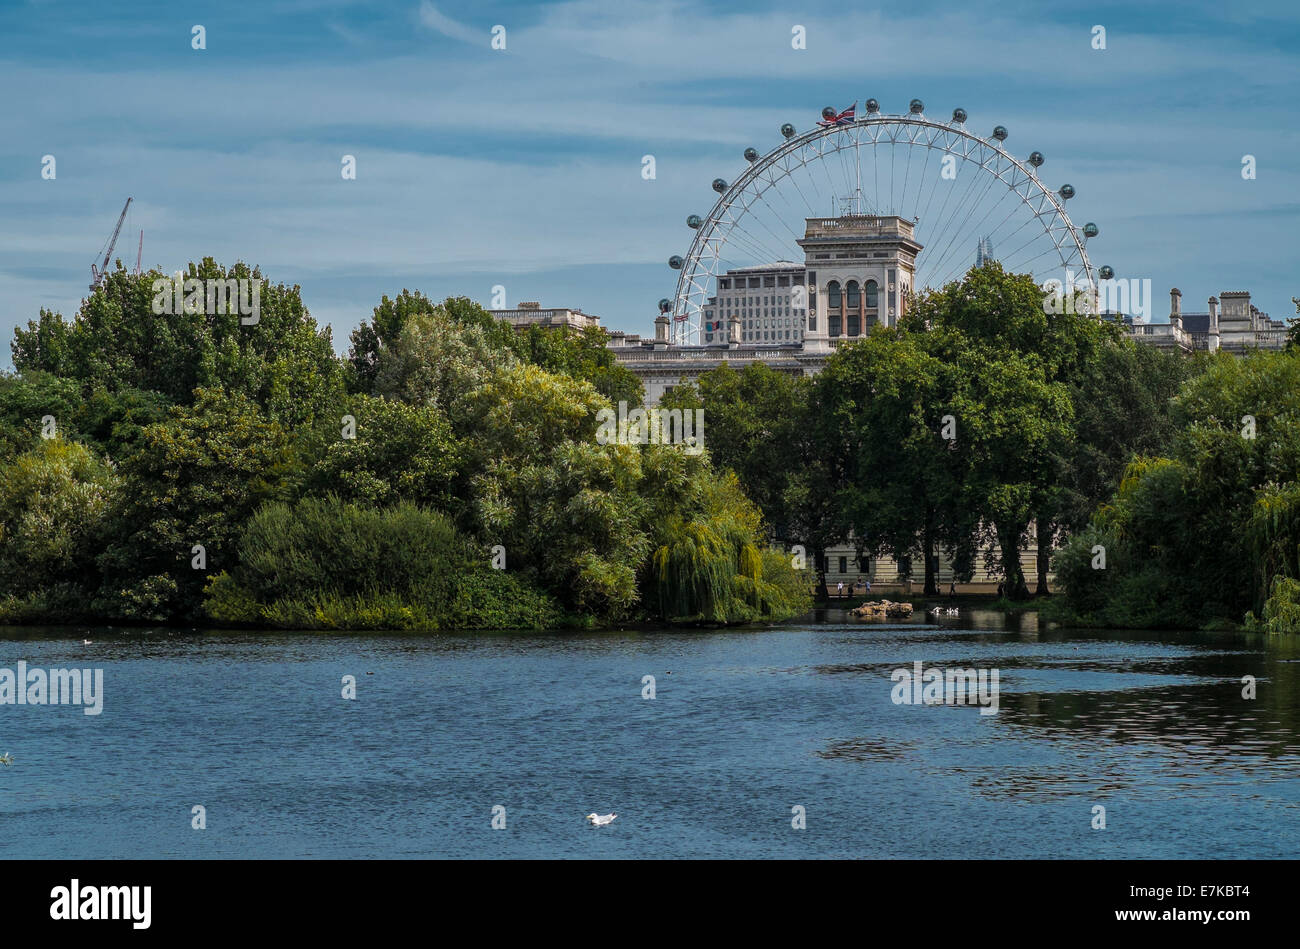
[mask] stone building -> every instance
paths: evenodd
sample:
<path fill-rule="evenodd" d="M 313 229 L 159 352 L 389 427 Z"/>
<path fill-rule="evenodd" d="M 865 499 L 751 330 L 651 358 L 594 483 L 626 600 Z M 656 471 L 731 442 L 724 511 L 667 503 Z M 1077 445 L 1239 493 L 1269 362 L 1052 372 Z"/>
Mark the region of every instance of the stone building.
<path fill-rule="evenodd" d="M 739 316 L 741 343 L 800 343 L 806 314 L 805 270 L 804 265 L 787 261 L 779 261 L 768 265 L 730 269 L 717 279 L 717 294 L 703 306 L 701 335 L 704 345 L 727 342 L 729 338 L 728 322 L 734 316 Z"/>
<path fill-rule="evenodd" d="M 599 327 L 601 321 L 598 316 L 587 314 L 576 308 L 541 308 L 539 302 L 522 302 L 514 309 L 487 310 L 495 317 L 509 323 L 519 330 L 526 330 L 529 326 L 536 325 L 546 328 L 566 328 L 580 331 L 592 327 Z"/>
<path fill-rule="evenodd" d="M 1181 307 L 1181 291 L 1174 287 L 1170 292 L 1171 304 L 1168 322 L 1140 324 L 1126 323 L 1126 330 L 1137 341 L 1169 351 L 1189 352 L 1200 351 L 1216 352 L 1220 350 L 1238 355 L 1255 350 L 1279 350 L 1285 347 L 1287 335 L 1286 321 L 1274 320 L 1254 306 L 1247 291 L 1224 291 L 1217 297 L 1209 296 L 1206 312 L 1184 312 Z"/>

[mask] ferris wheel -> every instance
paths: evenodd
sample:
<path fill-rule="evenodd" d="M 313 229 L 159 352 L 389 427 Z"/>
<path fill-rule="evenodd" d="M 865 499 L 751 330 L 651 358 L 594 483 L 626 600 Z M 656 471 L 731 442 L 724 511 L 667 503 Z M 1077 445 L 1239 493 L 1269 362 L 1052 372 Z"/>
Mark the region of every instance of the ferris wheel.
<path fill-rule="evenodd" d="M 703 314 L 716 291 L 718 278 L 731 269 L 799 259 L 803 220 L 850 215 L 896 215 L 913 223 L 915 238 L 924 248 L 916 258 L 915 289 L 938 288 L 964 274 L 979 255 L 996 257 L 1008 271 L 1033 274 L 1037 283 L 1052 279 L 1095 293 L 1098 279 L 1111 280 L 1114 271 L 1105 265 L 1094 272 L 1086 246 L 1100 231 L 1093 222 L 1078 228 L 1071 221 L 1064 204 L 1077 193 L 1070 184 L 1049 188 L 1038 175 L 1046 159 L 1038 150 L 1019 160 L 1004 148 L 1010 132 L 999 124 L 984 138 L 966 128 L 967 112 L 958 107 L 947 122 L 927 118 L 921 100 L 912 99 L 907 114 L 883 114 L 876 99 L 868 99 L 861 117 L 855 107 L 839 112 L 828 106 L 816 127 L 800 134 L 789 122 L 780 128 L 783 141 L 763 156 L 752 146 L 743 152 L 748 165 L 734 183 L 718 177 L 711 185 L 719 196 L 707 216 L 690 214 L 685 223 L 695 232 L 686 256 L 672 255 L 669 266 L 680 271 L 674 299 L 660 300 L 660 310 L 672 317 L 672 340 L 680 345 L 700 342 Z"/>

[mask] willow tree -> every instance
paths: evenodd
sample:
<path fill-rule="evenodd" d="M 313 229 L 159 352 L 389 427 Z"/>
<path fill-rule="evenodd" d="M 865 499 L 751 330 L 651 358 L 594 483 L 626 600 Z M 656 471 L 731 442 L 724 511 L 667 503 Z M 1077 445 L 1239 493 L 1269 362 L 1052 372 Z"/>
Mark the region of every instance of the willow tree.
<path fill-rule="evenodd" d="M 661 527 L 645 573 L 652 607 L 662 619 L 720 623 L 746 622 L 764 618 L 781 619 L 808 609 L 807 579 L 796 575 L 783 554 L 761 551 L 758 544 L 762 535 L 759 510 L 744 495 L 734 473 L 707 479 L 698 486 L 696 508 L 671 515 Z"/>

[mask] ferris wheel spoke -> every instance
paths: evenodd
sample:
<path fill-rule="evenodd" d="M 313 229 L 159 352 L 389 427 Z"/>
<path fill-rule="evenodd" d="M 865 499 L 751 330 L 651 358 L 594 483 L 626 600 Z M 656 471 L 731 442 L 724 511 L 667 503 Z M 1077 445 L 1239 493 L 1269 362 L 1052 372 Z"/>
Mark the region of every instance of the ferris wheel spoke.
<path fill-rule="evenodd" d="M 1009 260 L 1014 260 L 1016 254 L 1028 247 L 1037 239 L 1037 234 L 1031 235 L 1030 239 L 1015 249 L 1008 257 Z"/>
<path fill-rule="evenodd" d="M 927 272 L 934 274 L 939 273 L 943 263 L 956 248 L 960 255 L 960 238 L 975 209 L 979 207 L 987 193 L 987 184 L 985 189 L 976 193 L 967 191 L 953 208 L 952 212 L 943 227 L 941 237 L 932 243 L 933 264 L 929 265 Z"/>
<path fill-rule="evenodd" d="M 910 167 L 914 148 L 910 147 L 907 150 L 907 162 L 905 168 L 905 172 L 903 188 L 899 203 L 900 214 L 906 205 L 906 196 L 908 187 L 910 180 Z"/>
<path fill-rule="evenodd" d="M 999 207 L 1012 192 L 1004 191 L 1002 195 L 988 205 L 983 215 L 977 220 L 968 217 L 965 223 L 959 227 L 935 262 L 933 272 L 937 273 L 953 249 L 957 249 L 960 255 L 960 249 L 963 245 L 963 237 L 967 239 L 971 236 L 979 235 L 981 226 L 991 213 Z M 987 185 L 974 207 L 978 208 L 987 195 L 989 188 Z M 1016 201 L 1008 213 L 1008 217 L 1016 212 L 1022 206 Z M 946 274 L 942 282 L 946 282 Z"/>
<path fill-rule="evenodd" d="M 916 198 L 913 209 L 913 219 L 917 221 L 921 196 L 923 193 L 927 179 L 928 165 L 929 159 L 932 151 L 932 147 L 926 147 L 924 163 L 920 175 Z"/>
<path fill-rule="evenodd" d="M 1032 257 L 1021 263 L 1016 264 L 1014 269 L 1018 271 L 1026 268 L 1035 261 L 1040 259 L 1045 256 L 1051 255 L 1060 256 L 1055 247 L 1049 247 Z M 1032 273 L 1037 279 L 1037 271 L 1025 271 Z"/>
<path fill-rule="evenodd" d="M 938 238 L 934 242 L 933 250 L 939 257 L 940 244 L 958 219 L 959 215 L 966 209 L 972 196 L 978 194 L 977 202 L 986 194 L 996 180 L 992 179 L 986 182 L 974 175 L 967 175 L 965 186 L 960 197 L 949 213 L 947 217 L 936 222 Z M 954 234 L 949 243 L 956 238 Z M 979 190 L 982 183 L 984 190 Z"/>

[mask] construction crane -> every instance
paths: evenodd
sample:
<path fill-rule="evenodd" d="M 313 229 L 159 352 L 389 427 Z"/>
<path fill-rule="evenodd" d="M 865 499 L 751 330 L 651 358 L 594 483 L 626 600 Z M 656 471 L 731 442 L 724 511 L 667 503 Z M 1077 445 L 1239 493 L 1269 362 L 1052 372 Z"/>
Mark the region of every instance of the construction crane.
<path fill-rule="evenodd" d="M 132 199 L 128 197 L 111 238 L 108 243 L 102 262 L 97 270 L 93 261 L 91 266 L 93 281 L 89 288 L 93 293 L 105 279 L 111 257 Z"/>
<path fill-rule="evenodd" d="M 141 269 L 142 252 L 143 234 L 143 230 L 141 229 L 140 234 L 137 261 L 134 269 L 133 274 L 138 276 Z"/>

